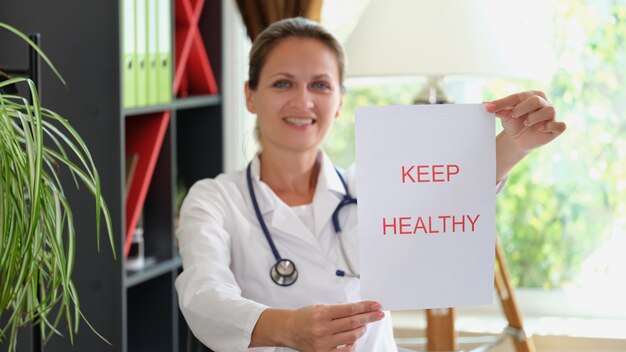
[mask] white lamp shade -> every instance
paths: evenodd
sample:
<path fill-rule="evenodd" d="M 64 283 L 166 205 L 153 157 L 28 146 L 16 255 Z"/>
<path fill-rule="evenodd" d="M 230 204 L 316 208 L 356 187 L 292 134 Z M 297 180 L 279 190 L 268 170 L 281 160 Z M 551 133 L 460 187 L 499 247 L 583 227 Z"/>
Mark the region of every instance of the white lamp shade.
<path fill-rule="evenodd" d="M 371 0 L 354 30 L 345 43 L 348 60 L 346 76 L 377 76 L 422 75 L 438 76 L 461 75 L 494 76 L 537 79 L 548 79 L 554 70 L 554 58 L 549 41 L 551 37 L 549 29 L 550 14 L 538 0 L 523 1 L 499 0 Z"/>

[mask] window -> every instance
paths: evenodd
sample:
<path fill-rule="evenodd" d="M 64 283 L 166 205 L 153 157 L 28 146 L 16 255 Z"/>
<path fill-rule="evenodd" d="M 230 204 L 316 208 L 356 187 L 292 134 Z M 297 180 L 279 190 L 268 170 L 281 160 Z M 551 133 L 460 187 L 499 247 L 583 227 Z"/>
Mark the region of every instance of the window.
<path fill-rule="evenodd" d="M 554 7 L 554 46 L 557 54 L 558 68 L 551 80 L 544 85 L 528 81 L 492 80 L 483 82 L 482 96 L 488 100 L 531 88 L 544 90 L 557 109 L 560 119 L 568 123 L 568 131 L 551 144 L 532 153 L 513 170 L 503 194 L 497 198 L 497 230 L 506 253 L 514 285 L 534 292 L 560 293 L 564 299 L 557 301 L 558 314 L 582 314 L 626 318 L 626 310 L 622 300 L 626 295 L 626 159 L 626 53 L 626 1 L 556 0 L 545 5 Z M 345 168 L 354 161 L 354 107 L 360 105 L 411 104 L 422 82 L 381 82 L 365 85 L 347 81 L 348 91 L 344 98 L 344 109 L 323 146 L 336 164 Z M 467 82 L 449 83 L 463 86 Z M 570 312 L 565 306 L 578 309 Z M 335 2 L 327 1 L 327 8 Z"/>

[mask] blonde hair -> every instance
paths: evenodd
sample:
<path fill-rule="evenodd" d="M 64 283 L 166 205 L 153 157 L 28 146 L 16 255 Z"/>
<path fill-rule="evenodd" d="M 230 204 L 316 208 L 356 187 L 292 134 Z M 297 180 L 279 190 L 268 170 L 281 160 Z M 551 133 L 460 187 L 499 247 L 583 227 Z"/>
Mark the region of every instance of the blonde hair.
<path fill-rule="evenodd" d="M 280 42 L 285 39 L 294 37 L 297 38 L 314 39 L 319 41 L 331 50 L 335 56 L 339 74 L 339 80 L 341 91 L 345 91 L 344 87 L 345 55 L 343 49 L 334 36 L 318 23 L 301 17 L 295 17 L 281 20 L 273 23 L 257 36 L 253 43 L 249 56 L 249 71 L 248 84 L 249 88 L 253 90 L 257 88 L 259 81 L 261 71 L 266 61 L 267 56 L 271 50 Z"/>

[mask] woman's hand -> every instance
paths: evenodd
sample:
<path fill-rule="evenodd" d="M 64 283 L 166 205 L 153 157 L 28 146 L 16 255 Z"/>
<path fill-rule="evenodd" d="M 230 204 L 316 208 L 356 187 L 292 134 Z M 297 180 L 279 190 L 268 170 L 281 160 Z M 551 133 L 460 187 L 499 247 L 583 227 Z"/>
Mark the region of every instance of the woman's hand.
<path fill-rule="evenodd" d="M 353 351 L 357 340 L 365 334 L 367 324 L 385 318 L 379 303 L 372 301 L 363 301 L 347 304 L 325 305 L 321 304 L 293 310 L 266 309 L 261 315 L 253 331 L 250 347 L 263 346 L 285 346 L 301 351 Z"/>
<path fill-rule="evenodd" d="M 352 351 L 357 340 L 365 334 L 367 323 L 381 320 L 384 316 L 379 303 L 370 301 L 356 303 L 331 305 L 318 305 L 306 307 L 295 311 L 292 328 L 294 348 L 301 351 Z"/>
<path fill-rule="evenodd" d="M 550 142 L 566 130 L 566 123 L 556 121 L 556 110 L 548 101 L 544 93 L 537 91 L 528 91 L 511 95 L 507 97 L 490 102 L 485 105 L 486 110 L 495 114 L 501 119 L 504 130 L 496 139 L 496 178 L 497 182 L 503 179 L 513 167 L 531 151 Z"/>
<path fill-rule="evenodd" d="M 486 104 L 486 110 L 495 114 L 501 119 L 505 134 L 512 143 L 512 147 L 516 148 L 518 151 L 527 153 L 536 148 L 549 143 L 566 130 L 566 123 L 556 121 L 556 113 L 555 109 L 548 101 L 544 93 L 539 91 L 526 91 L 528 92 L 517 93 L 501 99 L 495 100 Z"/>

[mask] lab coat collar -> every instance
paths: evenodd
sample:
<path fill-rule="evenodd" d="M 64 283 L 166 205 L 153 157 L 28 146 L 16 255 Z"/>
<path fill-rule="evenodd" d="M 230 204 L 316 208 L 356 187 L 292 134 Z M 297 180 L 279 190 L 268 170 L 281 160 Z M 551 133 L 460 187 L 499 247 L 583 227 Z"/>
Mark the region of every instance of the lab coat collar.
<path fill-rule="evenodd" d="M 325 189 L 339 194 L 341 198 L 346 194 L 344 187 L 341 181 L 338 176 L 335 168 L 328 156 L 321 150 L 319 156 L 321 164 L 320 170 L 320 174 L 318 178 L 318 183 L 316 191 Z M 344 173 L 341 174 L 346 182 L 348 182 L 347 177 Z"/>
<path fill-rule="evenodd" d="M 319 235 L 323 229 L 330 220 L 335 209 L 338 205 L 343 197 L 346 193 L 341 181 L 338 176 L 334 166 L 326 154 L 320 151 L 320 172 L 316 189 L 313 201 L 315 226 L 314 232 Z M 347 177 L 343 176 L 345 181 L 348 182 Z"/>
<path fill-rule="evenodd" d="M 294 235 L 319 248 L 317 239 L 326 224 L 331 220 L 332 214 L 342 198 L 345 194 L 345 190 L 338 176 L 332 163 L 326 154 L 320 150 L 318 157 L 320 161 L 320 171 L 318 177 L 316 189 L 313 200 L 313 209 L 315 224 L 315 237 L 286 204 L 276 196 L 269 186 L 260 180 L 260 160 L 258 155 L 252 160 L 251 169 L 251 175 L 255 186 L 255 190 L 260 210 L 264 216 L 273 211 L 270 225 L 271 227 L 288 234 Z M 348 182 L 347 177 L 343 177 Z"/>

